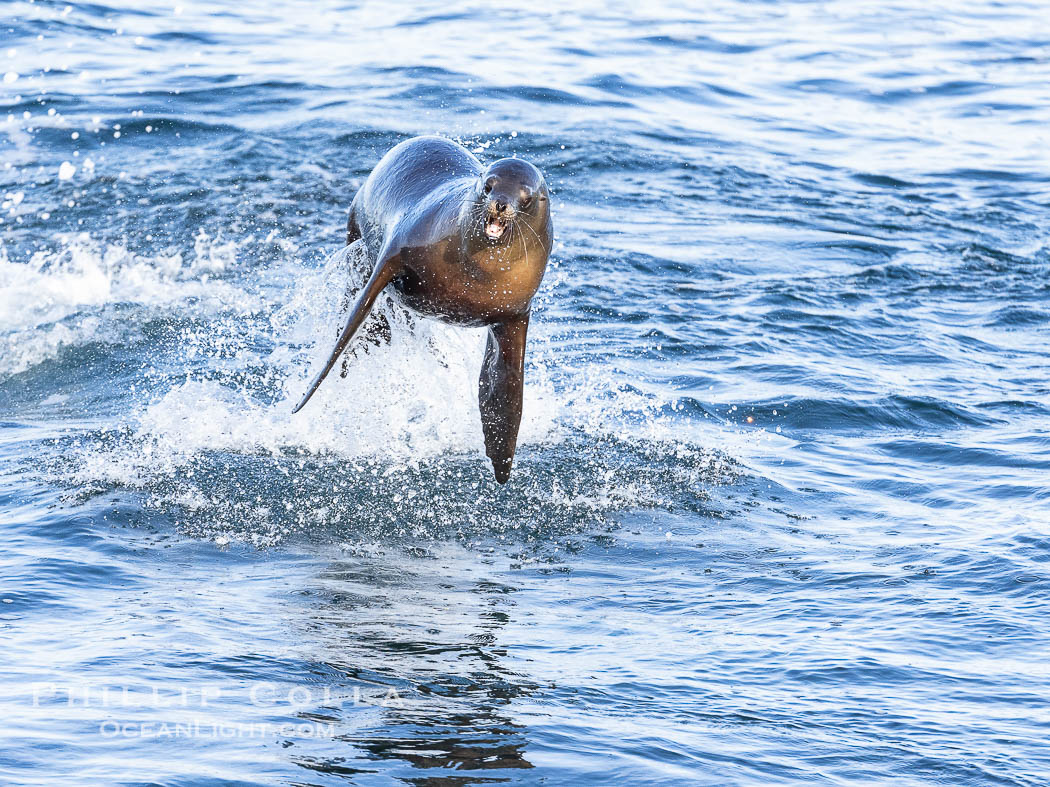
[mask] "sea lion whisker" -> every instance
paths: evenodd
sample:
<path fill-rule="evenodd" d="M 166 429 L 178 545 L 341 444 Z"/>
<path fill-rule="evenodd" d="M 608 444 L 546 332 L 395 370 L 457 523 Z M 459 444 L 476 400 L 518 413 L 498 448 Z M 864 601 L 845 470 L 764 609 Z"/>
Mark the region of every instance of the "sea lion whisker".
<path fill-rule="evenodd" d="M 533 235 L 536 239 L 537 243 L 539 243 L 541 248 L 543 247 L 543 243 L 534 229 L 525 222 L 521 222 Z"/>
<path fill-rule="evenodd" d="M 518 236 L 521 242 L 526 262 L 526 266 L 528 266 L 528 256 L 527 245 L 525 241 L 524 233 L 517 227 L 518 221 L 512 226 L 512 231 L 517 229 Z"/>
<path fill-rule="evenodd" d="M 483 234 L 484 228 L 484 221 L 486 216 L 486 212 L 482 206 L 475 204 L 473 211 L 474 215 L 469 228 L 469 235 L 479 235 Z"/>

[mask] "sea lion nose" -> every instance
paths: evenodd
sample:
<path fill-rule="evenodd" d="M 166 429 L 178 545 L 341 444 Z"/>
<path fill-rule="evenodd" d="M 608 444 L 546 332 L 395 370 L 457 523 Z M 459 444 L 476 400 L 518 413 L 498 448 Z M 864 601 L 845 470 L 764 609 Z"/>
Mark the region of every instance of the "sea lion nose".
<path fill-rule="evenodd" d="M 495 206 L 498 213 L 502 213 L 506 210 L 507 204 L 506 202 L 499 201 L 495 201 Z"/>

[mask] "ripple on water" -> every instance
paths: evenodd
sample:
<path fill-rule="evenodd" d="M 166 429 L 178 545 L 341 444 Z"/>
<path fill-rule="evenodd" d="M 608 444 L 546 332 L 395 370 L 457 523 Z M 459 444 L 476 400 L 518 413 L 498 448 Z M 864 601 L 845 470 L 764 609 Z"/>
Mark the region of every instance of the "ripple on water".
<path fill-rule="evenodd" d="M 655 784 L 910 783 L 1043 784 L 1047 767 L 1047 438 L 1049 427 L 1045 116 L 1050 78 L 1039 2 L 864 5 L 842 0 L 755 5 L 730 0 L 699 10 L 671 2 L 632 9 L 400 6 L 17 4 L 4 11 L 0 101 L 0 549 L 6 774 L 42 783 L 123 781 L 166 783 L 532 782 Z M 438 132 L 457 138 L 485 160 L 515 154 L 540 164 L 553 188 L 558 243 L 532 321 L 524 429 L 515 473 L 506 488 L 494 485 L 475 419 L 481 333 L 413 319 L 383 303 L 397 330 L 389 347 L 359 350 L 298 417 L 288 412 L 330 342 L 352 267 L 343 246 L 346 204 L 381 154 L 406 136 Z M 325 736 L 216 737 L 194 743 L 97 734 L 106 719 L 150 723 L 196 716 L 206 722 L 333 723 Z M 23 694 L 38 681 L 191 692 L 218 683 L 225 693 L 207 708 L 101 707 L 50 696 L 37 707 Z M 275 703 L 252 703 L 247 692 L 263 681 Z M 380 704 L 394 688 L 404 705 Z"/>

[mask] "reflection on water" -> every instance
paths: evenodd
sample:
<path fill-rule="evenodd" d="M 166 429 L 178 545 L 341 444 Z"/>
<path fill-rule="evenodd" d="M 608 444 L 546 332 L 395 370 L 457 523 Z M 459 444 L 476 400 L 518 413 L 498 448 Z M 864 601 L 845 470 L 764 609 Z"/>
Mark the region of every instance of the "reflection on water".
<path fill-rule="evenodd" d="M 387 725 L 403 733 L 391 736 L 349 736 L 345 739 L 377 758 L 403 760 L 418 768 L 451 768 L 461 771 L 532 767 L 524 755 L 525 731 L 508 717 L 508 704 L 531 689 L 526 677 L 503 668 L 497 636 L 509 614 L 500 610 L 513 588 L 479 580 L 471 589 L 458 589 L 446 584 L 414 594 L 408 605 L 417 615 L 411 618 L 398 613 L 399 604 L 388 600 L 381 615 L 365 614 L 368 622 L 354 625 L 362 610 L 353 609 L 347 599 L 332 600 L 324 618 L 325 626 L 355 628 L 354 642 L 342 641 L 342 653 L 332 661 L 357 680 L 381 682 L 385 670 L 408 676 L 415 690 L 402 697 L 404 707 L 394 707 L 387 713 Z M 337 565 L 324 579 L 346 582 L 347 565 Z M 366 667 L 369 662 L 382 669 L 377 672 Z M 434 628 L 435 617 L 442 621 L 441 628 Z M 463 778 L 461 783 L 472 783 L 473 779 Z"/>
<path fill-rule="evenodd" d="M 467 584 L 447 578 L 452 565 L 465 557 L 454 553 L 441 555 L 418 549 L 401 559 L 397 554 L 370 554 L 331 562 L 311 587 L 295 592 L 308 602 L 309 616 L 296 624 L 317 648 L 315 658 L 355 683 L 386 691 L 382 728 L 338 734 L 337 738 L 361 753 L 353 759 L 345 751 L 331 758 L 292 756 L 297 765 L 327 773 L 349 775 L 365 770 L 369 759 L 390 760 L 422 769 L 454 769 L 459 774 L 451 784 L 489 783 L 486 775 L 472 776 L 473 771 L 532 768 L 524 753 L 527 742 L 525 727 L 512 721 L 509 705 L 537 688 L 525 675 L 510 670 L 501 661 L 506 652 L 499 644 L 499 631 L 514 612 L 514 587 L 480 578 Z M 340 722 L 340 710 L 322 708 L 304 718 Z M 450 783 L 447 776 L 411 778 L 417 785 Z M 390 569 L 385 559 L 412 561 L 409 566 Z"/>

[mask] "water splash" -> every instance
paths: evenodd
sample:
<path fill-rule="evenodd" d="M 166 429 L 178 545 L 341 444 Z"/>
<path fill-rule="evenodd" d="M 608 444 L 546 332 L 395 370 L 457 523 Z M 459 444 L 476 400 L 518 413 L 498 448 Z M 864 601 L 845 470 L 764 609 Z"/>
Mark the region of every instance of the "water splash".
<path fill-rule="evenodd" d="M 174 311 L 182 315 L 212 315 L 233 310 L 242 314 L 260 307 L 259 299 L 222 278 L 235 266 L 236 243 L 211 237 L 202 231 L 195 236 L 193 254 L 174 252 L 140 256 L 121 244 L 100 244 L 85 233 L 60 237 L 57 250 L 37 251 L 26 262 L 12 261 L 5 246 L 0 243 L 0 378 L 20 373 L 55 357 L 65 348 L 94 343 L 118 344 L 136 337 L 143 320 L 116 314 L 134 306 L 151 317 Z"/>
<path fill-rule="evenodd" d="M 497 488 L 484 452 L 476 399 L 485 329 L 467 329 L 412 315 L 387 296 L 376 307 L 391 324 L 391 342 L 378 347 L 359 337 L 304 411 L 293 416 L 290 409 L 333 344 L 350 294 L 361 286 L 369 265 L 357 245 L 334 253 L 322 268 L 299 274 L 288 303 L 273 308 L 267 319 L 250 322 L 219 308 L 207 332 L 194 325 L 183 330 L 183 365 L 189 369 L 195 356 L 226 353 L 234 369 L 180 380 L 131 415 L 120 429 L 96 434 L 72 447 L 73 461 L 60 469 L 86 493 L 118 487 L 145 490 L 150 508 L 176 511 L 184 530 L 206 537 L 270 545 L 294 533 L 337 535 L 474 536 L 516 532 L 535 537 L 554 528 L 585 528 L 608 522 L 614 512 L 637 507 L 672 508 L 702 504 L 709 488 L 738 472 L 731 459 L 685 436 L 666 403 L 621 382 L 603 368 L 559 369 L 558 344 L 541 328 L 531 347 L 519 453 L 511 485 Z M 243 331 L 235 347 L 213 345 L 227 343 L 235 325 Z"/>

